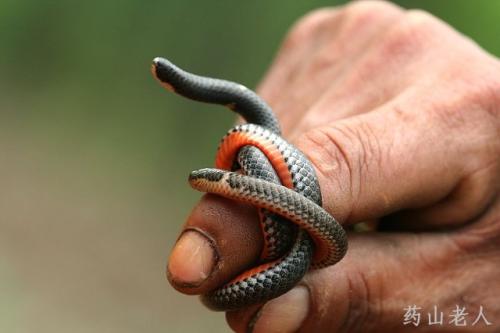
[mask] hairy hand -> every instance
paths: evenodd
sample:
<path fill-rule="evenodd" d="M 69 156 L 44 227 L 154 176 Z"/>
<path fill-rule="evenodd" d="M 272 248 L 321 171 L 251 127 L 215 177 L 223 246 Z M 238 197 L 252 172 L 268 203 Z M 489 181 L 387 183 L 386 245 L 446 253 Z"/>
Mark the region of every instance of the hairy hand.
<path fill-rule="evenodd" d="M 256 332 L 395 332 L 422 329 L 403 324 L 404 307 L 415 304 L 430 313 L 435 305 L 447 315 L 458 305 L 468 308 L 467 327 L 455 327 L 446 316 L 443 325 L 425 326 L 426 331 L 463 331 L 484 332 L 500 328 L 500 163 L 500 62 L 438 19 L 420 11 L 408 11 L 383 2 L 356 2 L 340 8 L 318 10 L 304 17 L 292 28 L 258 92 L 271 104 L 280 119 L 285 137 L 305 153 L 316 168 L 326 209 L 345 226 L 366 221 L 378 221 L 380 231 L 350 234 L 348 255 L 334 267 L 309 272 L 300 286 L 258 309 L 254 307 L 226 314 L 229 324 L 236 331 L 245 333 L 250 323 Z M 254 263 L 260 254 L 262 240 L 254 208 L 207 194 L 194 209 L 169 260 L 169 281 L 183 293 L 200 294 L 215 288 Z M 481 307 L 492 326 L 482 321 L 471 327 Z M 424 326 L 428 316 L 424 312 L 420 326 Z"/>

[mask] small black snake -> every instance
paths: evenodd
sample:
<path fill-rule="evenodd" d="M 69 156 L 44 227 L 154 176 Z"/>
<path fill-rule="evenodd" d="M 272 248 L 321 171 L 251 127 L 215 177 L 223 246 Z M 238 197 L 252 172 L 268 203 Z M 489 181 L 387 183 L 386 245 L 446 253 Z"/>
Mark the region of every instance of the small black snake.
<path fill-rule="evenodd" d="M 202 296 L 202 301 L 213 310 L 231 310 L 266 301 L 284 294 L 296 285 L 310 268 L 320 268 L 334 264 L 343 258 L 347 249 L 347 239 L 345 231 L 333 217 L 323 209 L 320 189 L 314 169 L 303 153 L 282 138 L 278 121 L 271 109 L 261 98 L 252 91 L 238 83 L 191 74 L 179 68 L 164 58 L 154 58 L 152 68 L 153 75 L 169 90 L 193 100 L 224 105 L 241 115 L 249 123 L 236 126 L 228 132 L 221 142 L 216 157 L 216 169 L 201 169 L 190 173 L 189 180 L 192 187 L 203 192 L 214 193 L 231 199 L 249 203 L 259 208 L 260 220 L 265 242 L 262 252 L 260 265 L 244 272 L 223 286 Z"/>

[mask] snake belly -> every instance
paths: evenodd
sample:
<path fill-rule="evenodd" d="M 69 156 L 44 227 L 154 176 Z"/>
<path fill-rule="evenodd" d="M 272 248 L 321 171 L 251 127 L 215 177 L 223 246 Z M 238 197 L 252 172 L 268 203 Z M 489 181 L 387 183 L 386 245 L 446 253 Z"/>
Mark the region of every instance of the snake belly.
<path fill-rule="evenodd" d="M 229 81 L 196 75 L 182 70 L 164 58 L 154 58 L 151 72 L 165 88 L 189 99 L 226 106 L 241 115 L 247 122 L 232 129 L 225 135 L 219 146 L 214 170 L 206 168 L 190 172 L 189 181 L 192 187 L 203 192 L 218 194 L 230 199 L 252 204 L 258 208 L 264 242 L 259 265 L 240 274 L 221 287 L 201 296 L 203 303 L 213 310 L 228 311 L 268 301 L 285 293 L 296 285 L 310 268 L 319 268 L 332 265 L 342 259 L 347 250 L 347 239 L 345 231 L 337 221 L 321 207 L 322 201 L 319 184 L 313 167 L 303 153 L 282 138 L 278 121 L 271 109 L 260 97 L 243 85 Z"/>

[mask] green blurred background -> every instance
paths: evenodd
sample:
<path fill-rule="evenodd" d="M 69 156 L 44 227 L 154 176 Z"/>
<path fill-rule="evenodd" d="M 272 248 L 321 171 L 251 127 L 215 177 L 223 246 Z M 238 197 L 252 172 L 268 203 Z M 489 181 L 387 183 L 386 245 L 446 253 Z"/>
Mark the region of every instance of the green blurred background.
<path fill-rule="evenodd" d="M 188 212 L 199 196 L 186 183 L 187 174 L 192 169 L 211 165 L 218 140 L 232 124 L 233 115 L 222 108 L 190 102 L 166 92 L 150 77 L 149 66 L 153 57 L 163 55 L 192 71 L 236 80 L 253 87 L 264 73 L 289 26 L 310 9 L 340 3 L 333 1 L 131 1 L 61 1 L 1 0 L 0 8 L 0 332 L 227 332 L 223 314 L 206 311 L 195 298 L 177 294 L 168 284 L 164 276 L 166 257 Z M 399 1 L 403 6 L 427 9 L 471 37 L 493 54 L 500 55 L 500 1 L 453 1 Z"/>

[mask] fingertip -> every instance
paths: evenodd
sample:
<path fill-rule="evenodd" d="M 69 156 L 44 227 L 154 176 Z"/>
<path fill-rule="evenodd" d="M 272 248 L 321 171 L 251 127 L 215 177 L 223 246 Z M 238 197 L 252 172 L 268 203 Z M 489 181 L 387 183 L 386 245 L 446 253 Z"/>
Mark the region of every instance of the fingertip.
<path fill-rule="evenodd" d="M 253 327 L 255 323 L 259 316 L 260 311 L 263 305 L 259 304 L 242 309 L 233 311 L 226 312 L 226 320 L 230 328 L 235 332 L 251 332 L 251 329 L 248 327 Z M 254 322 L 252 325 L 252 321 Z"/>
<path fill-rule="evenodd" d="M 194 208 L 187 220 L 183 233 L 172 250 L 167 267 L 167 278 L 174 288 L 183 293 L 191 295 L 196 294 L 203 294 L 222 285 L 251 265 L 258 259 L 263 245 L 263 241 L 258 220 L 257 212 L 254 207 L 238 203 L 213 195 L 204 195 L 201 200 Z"/>
<path fill-rule="evenodd" d="M 298 330 L 309 314 L 310 306 L 310 293 L 308 288 L 303 285 L 298 285 L 290 291 L 279 297 L 268 302 L 262 306 L 256 306 L 237 311 L 227 312 L 226 319 L 230 327 L 237 332 L 269 333 L 280 332 L 294 332 Z"/>
<path fill-rule="evenodd" d="M 299 329 L 309 313 L 310 305 L 310 292 L 306 286 L 300 285 L 285 294 L 265 304 L 259 312 L 255 314 L 258 318 L 249 322 L 254 327 L 247 327 L 254 333 L 294 332 Z"/>
<path fill-rule="evenodd" d="M 201 232 L 193 229 L 187 229 L 180 237 L 175 246 L 169 259 L 167 270 L 167 276 L 172 285 L 177 288 L 182 288 L 184 292 L 187 289 L 198 287 L 210 276 L 218 260 L 218 256 L 212 240 Z"/>

